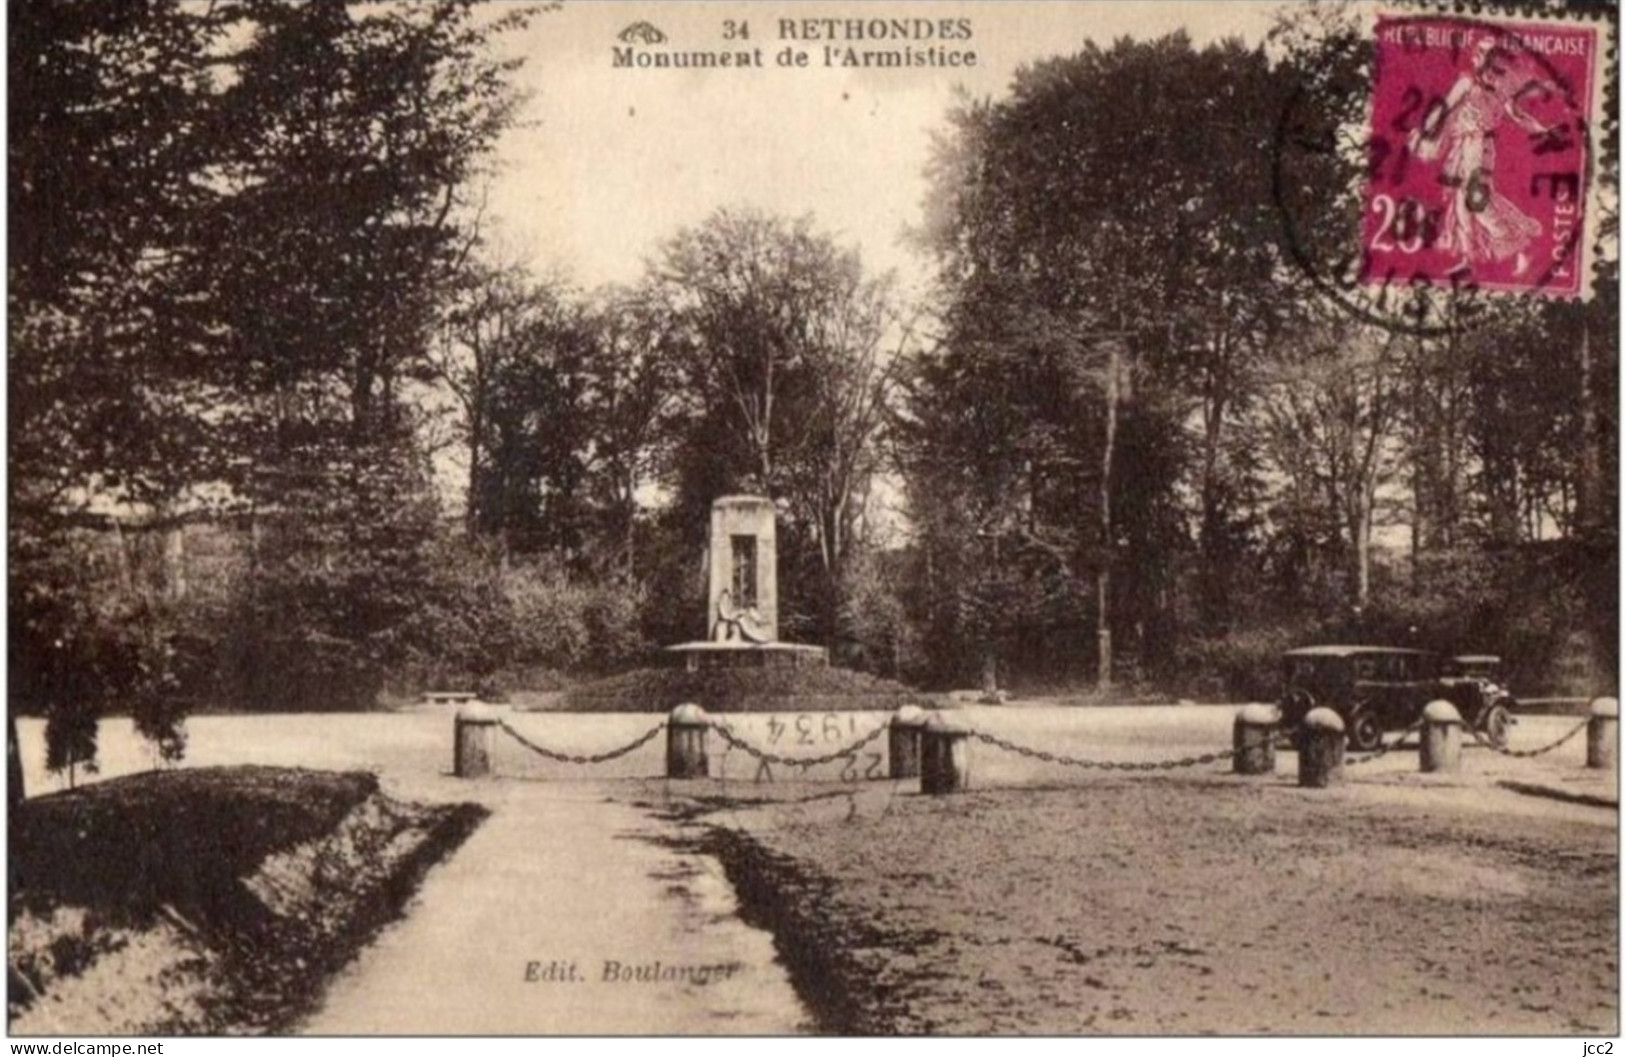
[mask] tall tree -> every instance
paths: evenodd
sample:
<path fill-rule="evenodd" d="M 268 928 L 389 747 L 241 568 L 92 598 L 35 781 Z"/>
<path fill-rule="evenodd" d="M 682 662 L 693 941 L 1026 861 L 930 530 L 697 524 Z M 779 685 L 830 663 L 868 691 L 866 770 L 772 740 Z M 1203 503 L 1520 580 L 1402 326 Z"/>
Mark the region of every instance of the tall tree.
<path fill-rule="evenodd" d="M 278 513 L 316 483 L 336 496 L 364 492 L 363 474 L 411 480 L 410 421 L 397 386 L 421 360 L 436 294 L 467 240 L 459 228 L 459 194 L 511 113 L 510 64 L 489 55 L 489 38 L 528 17 L 517 9 L 494 15 L 466 2 L 400 5 L 224 0 L 210 5 L 154 2 L 91 6 L 45 0 L 15 10 L 7 49 L 11 73 L 9 318 L 13 511 L 12 653 L 15 673 L 49 663 L 58 611 L 37 606 L 50 596 L 48 561 L 68 551 L 72 529 L 97 515 L 157 512 L 212 496 Z M 59 681 L 33 680 L 50 709 L 73 707 Z"/>
<path fill-rule="evenodd" d="M 906 393 L 894 431 L 920 557 L 914 609 L 929 631 L 926 636 L 939 677 L 979 675 L 986 689 L 997 689 L 1000 669 L 1019 645 L 1049 645 L 1052 629 L 1072 623 L 1085 604 L 1076 569 L 1089 530 L 1074 517 L 1094 477 L 1076 452 L 1089 450 L 1089 438 L 1101 429 L 1101 413 L 1090 389 L 1051 348 L 971 340 L 962 332 L 957 340 L 921 357 L 905 377 Z M 1047 659 L 1029 649 L 1023 660 L 1040 665 Z"/>
<path fill-rule="evenodd" d="M 607 289 L 591 312 L 592 352 L 586 363 L 586 409 L 590 418 L 588 469 L 610 546 L 612 568 L 629 583 L 638 576 L 637 549 L 638 512 L 644 493 L 670 471 L 673 442 L 680 436 L 680 421 L 692 408 L 692 395 L 682 386 L 682 368 L 688 336 L 681 319 L 666 313 L 661 295 L 647 283 L 636 287 Z"/>
<path fill-rule="evenodd" d="M 465 527 L 469 533 L 507 537 L 511 518 L 524 504 L 507 493 L 523 475 L 547 472 L 549 466 L 570 458 L 577 442 L 570 438 L 562 444 L 524 443 L 518 435 L 552 431 L 573 437 L 582 431 L 575 420 L 575 402 L 565 386 L 547 384 L 574 371 L 586 339 L 574 294 L 560 285 L 535 281 L 523 266 L 473 264 L 456 279 L 455 293 L 443 313 L 427 365 L 456 404 L 455 431 L 464 446 L 469 471 L 464 506 Z M 553 455 L 546 462 L 532 456 Z"/>
<path fill-rule="evenodd" d="M 403 421 L 399 387 L 422 364 L 441 299 L 471 240 L 461 208 L 486 152 L 510 119 L 514 98 L 504 85 L 513 64 L 489 57 L 488 37 L 524 21 L 519 9 L 490 26 L 467 0 L 446 0 L 424 5 L 354 5 L 335 0 L 287 4 L 249 0 L 241 10 L 251 19 L 248 41 L 233 57 L 234 79 L 218 99 L 213 128 L 223 146 L 214 177 L 231 191 L 210 219 L 212 293 L 227 315 L 225 366 L 232 386 L 249 397 L 237 426 L 267 460 L 301 428 L 327 428 L 337 443 L 388 434 Z M 252 488 L 251 472 L 239 487 Z"/>
<path fill-rule="evenodd" d="M 408 381 L 428 376 L 432 326 L 472 243 L 467 200 L 489 149 L 512 116 L 514 97 L 506 82 L 515 63 L 492 56 L 490 38 L 525 22 L 524 8 L 496 16 L 462 0 L 415 5 L 373 5 L 321 0 L 292 4 L 242 0 L 229 78 L 211 109 L 209 131 L 219 150 L 207 177 L 225 193 L 201 222 L 208 252 L 207 291 L 223 322 L 214 346 L 224 384 L 234 396 L 222 418 L 236 455 L 225 477 L 233 495 L 249 505 L 263 537 L 249 601 L 277 596 L 285 612 L 312 618 L 283 634 L 277 621 L 244 623 L 245 653 L 294 679 L 301 659 L 317 683 L 349 669 L 358 677 L 351 693 L 364 699 L 389 657 L 400 651 L 412 593 L 429 587 L 420 554 L 434 525 L 425 514 L 431 496 L 416 439 L 419 412 L 403 395 Z M 275 686 L 275 680 L 248 678 L 248 688 Z M 313 648 L 282 650 L 283 641 Z"/>
<path fill-rule="evenodd" d="M 202 355 L 214 318 L 198 308 L 193 266 L 199 250 L 191 218 L 208 207 L 215 192 L 201 177 L 213 152 L 202 129 L 210 99 L 210 61 L 225 24 L 216 14 L 197 6 L 154 2 L 94 6 L 45 0 L 10 11 L 8 63 L 8 495 L 10 710 L 47 711 L 52 765 L 78 765 L 94 756 L 94 717 L 108 701 L 121 700 L 162 740 L 179 737 L 172 722 L 158 721 L 147 673 L 163 664 L 161 636 L 133 597 L 110 597 L 86 576 L 84 529 L 106 529 L 110 515 L 169 504 L 193 481 L 219 467 L 208 410 L 216 395 Z"/>
<path fill-rule="evenodd" d="M 192 269 L 199 252 L 191 219 L 215 197 L 201 177 L 213 154 L 201 129 L 209 102 L 209 61 L 223 23 L 195 8 L 153 1 L 102 8 L 47 0 L 14 11 L 8 38 L 9 71 L 8 209 L 16 219 L 8 234 L 9 438 L 10 496 L 14 518 L 26 523 L 83 509 L 92 495 L 107 492 L 138 503 L 166 500 L 197 474 L 209 432 L 202 411 L 211 392 L 198 357 L 212 318 L 196 309 Z"/>
<path fill-rule="evenodd" d="M 802 541 L 820 572 L 817 598 L 786 599 L 812 608 L 812 621 L 825 638 L 833 638 L 845 565 L 876 463 L 875 451 L 906 329 L 899 320 L 888 280 L 866 277 L 859 256 L 813 228 L 810 217 L 793 222 L 757 212 L 724 209 L 666 243 L 655 273 L 670 311 L 682 322 L 683 377 L 695 415 L 678 462 L 679 489 L 698 509 L 723 490 L 748 490 L 769 495 L 784 505 L 790 560 Z"/>
<path fill-rule="evenodd" d="M 1054 363 L 1061 380 L 1049 397 L 1050 412 L 1023 425 L 1036 452 L 1063 434 L 1054 416 L 1078 417 L 1071 401 L 1084 396 L 1098 408 L 1094 429 L 1060 460 L 1029 460 L 1033 474 L 1071 476 L 1075 505 L 1056 520 L 1086 528 L 1070 543 L 1069 576 L 1092 581 L 1098 678 L 1111 682 L 1112 608 L 1119 596 L 1166 597 L 1142 583 L 1113 584 L 1117 567 L 1157 568 L 1123 551 L 1123 542 L 1149 536 L 1121 516 L 1123 490 L 1170 493 L 1180 476 L 1194 478 L 1210 619 L 1221 622 L 1241 465 L 1232 460 L 1229 432 L 1250 394 L 1255 366 L 1276 333 L 1277 271 L 1268 194 L 1268 134 L 1280 109 L 1280 89 L 1263 54 L 1231 42 L 1197 51 L 1182 34 L 1147 44 L 1124 41 L 1020 70 L 1007 100 L 960 106 L 936 154 L 924 242 L 937 258 L 948 305 L 949 346 L 995 349 L 963 358 L 1020 377 L 1016 358 Z M 1126 463 L 1119 432 L 1156 418 L 1168 431 L 1191 425 L 1202 457 L 1189 467 L 1158 463 L 1159 478 Z M 1149 614 L 1133 612 L 1122 623 L 1137 627 Z"/>
<path fill-rule="evenodd" d="M 1262 411 L 1266 424 L 1263 434 L 1268 453 L 1300 510 L 1322 508 L 1336 518 L 1347 575 L 1349 605 L 1359 613 L 1370 601 L 1372 538 L 1380 490 L 1397 479 L 1403 404 L 1399 346 L 1406 338 L 1336 314 L 1323 314 L 1319 326 L 1301 333 L 1295 352 L 1275 369 Z"/>

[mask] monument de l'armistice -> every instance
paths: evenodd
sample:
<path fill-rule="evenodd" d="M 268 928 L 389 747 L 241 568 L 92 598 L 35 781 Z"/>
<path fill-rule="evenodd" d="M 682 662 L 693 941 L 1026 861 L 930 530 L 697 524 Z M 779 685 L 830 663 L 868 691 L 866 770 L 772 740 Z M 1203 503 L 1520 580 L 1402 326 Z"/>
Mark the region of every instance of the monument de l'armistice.
<path fill-rule="evenodd" d="M 776 521 L 773 501 L 759 496 L 725 496 L 713 502 L 705 558 L 708 638 L 668 646 L 663 652 L 668 663 L 615 676 L 571 690 L 564 695 L 563 708 L 580 711 L 667 711 L 679 704 L 693 702 L 714 712 L 878 711 L 928 703 L 904 685 L 872 675 L 831 667 L 825 647 L 781 641 L 779 634 Z"/>

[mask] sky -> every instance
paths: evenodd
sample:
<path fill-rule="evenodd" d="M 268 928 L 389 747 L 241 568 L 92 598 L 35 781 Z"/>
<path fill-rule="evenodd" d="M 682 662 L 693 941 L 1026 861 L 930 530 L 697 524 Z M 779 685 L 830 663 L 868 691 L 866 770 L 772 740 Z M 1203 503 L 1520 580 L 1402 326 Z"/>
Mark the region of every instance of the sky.
<path fill-rule="evenodd" d="M 635 280 L 661 242 L 722 206 L 749 206 L 789 217 L 812 213 L 818 228 L 859 249 L 871 271 L 897 270 L 906 288 L 918 289 L 926 270 L 902 236 L 921 219 L 932 133 L 943 130 L 958 85 L 977 97 L 1002 97 L 1019 65 L 1075 52 L 1091 39 L 1104 46 L 1123 35 L 1150 40 L 1184 27 L 1197 45 L 1232 35 L 1254 43 L 1268 30 L 1276 4 L 1023 1 L 955 3 L 915 1 L 825 3 L 809 0 L 633 3 L 567 0 L 560 10 L 542 14 L 503 44 L 506 53 L 525 57 L 515 82 L 529 97 L 501 143 L 487 205 L 488 226 L 503 257 L 527 261 L 539 271 L 561 271 L 585 287 Z M 823 43 L 784 40 L 780 20 L 969 20 L 970 40 L 843 43 L 858 49 L 941 46 L 976 53 L 975 68 L 843 69 L 823 66 Z M 692 70 L 613 68 L 613 50 L 623 29 L 640 20 L 654 24 L 668 39 L 650 51 L 761 49 L 766 68 Z M 776 55 L 787 46 L 807 49 L 810 63 L 806 68 L 779 68 Z M 749 28 L 749 40 L 723 41 L 726 21 Z"/>

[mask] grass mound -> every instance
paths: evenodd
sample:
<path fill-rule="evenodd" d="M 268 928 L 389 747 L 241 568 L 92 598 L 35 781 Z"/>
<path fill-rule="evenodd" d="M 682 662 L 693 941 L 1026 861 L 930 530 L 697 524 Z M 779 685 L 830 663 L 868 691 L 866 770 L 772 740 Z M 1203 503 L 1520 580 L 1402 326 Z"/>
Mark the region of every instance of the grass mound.
<path fill-rule="evenodd" d="M 906 704 L 929 708 L 930 701 L 902 684 L 865 673 L 828 667 L 710 669 L 692 672 L 678 668 L 643 668 L 571 689 L 560 697 L 558 710 L 590 712 L 664 712 L 689 701 L 713 712 L 804 712 L 893 710 Z"/>
<path fill-rule="evenodd" d="M 253 1034 L 283 1031 L 313 1006 L 324 984 L 383 925 L 397 916 L 426 869 L 463 841 L 486 813 L 473 805 L 419 806 L 381 795 L 374 775 L 240 766 L 141 774 L 27 801 L 11 816 L 8 837 L 8 1015 L 13 1034 L 65 1031 L 94 1034 Z"/>
<path fill-rule="evenodd" d="M 266 855 L 327 834 L 350 811 L 378 790 L 374 775 L 247 767 L 198 769 L 134 775 L 27 801 L 12 824 L 10 846 L 11 890 L 17 897 L 98 907 L 104 911 L 143 914 L 167 904 L 187 907 L 203 923 L 238 923 L 250 910 L 240 883 Z"/>

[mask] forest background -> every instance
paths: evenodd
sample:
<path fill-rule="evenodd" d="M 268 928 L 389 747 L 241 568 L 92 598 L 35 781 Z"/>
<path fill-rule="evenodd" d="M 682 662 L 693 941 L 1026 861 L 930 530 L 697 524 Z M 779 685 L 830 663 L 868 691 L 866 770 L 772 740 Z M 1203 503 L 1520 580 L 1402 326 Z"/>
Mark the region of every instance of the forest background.
<path fill-rule="evenodd" d="M 1431 328 L 1388 327 L 1349 311 L 1304 272 L 1295 239 L 1347 245 L 1359 223 L 1372 46 L 1352 8 L 1284 9 L 1265 41 L 1124 40 L 1025 65 L 1001 95 L 964 98 L 940 120 L 915 247 L 934 279 L 923 293 L 876 272 L 819 221 L 721 201 L 704 221 L 648 236 L 655 248 L 637 280 L 592 290 L 508 256 L 484 202 L 494 147 L 518 118 L 517 61 L 498 44 L 552 12 L 455 2 L 391 5 L 253 0 L 87 4 L 42 0 L 11 10 L 8 167 L 9 605 L 10 714 L 47 714 L 51 767 L 91 761 L 97 717 L 123 711 L 170 756 L 182 753 L 187 712 L 374 708 L 427 688 L 475 684 L 492 693 L 547 689 L 650 662 L 658 647 L 706 635 L 700 558 L 711 500 L 748 491 L 777 503 L 783 636 L 829 646 L 835 663 L 932 689 L 992 682 L 1019 691 L 1119 698 L 1268 699 L 1282 649 L 1319 641 L 1360 641 L 1502 655 L 1517 693 L 1592 694 L 1613 688 L 1617 666 L 1618 339 L 1617 156 L 1600 153 L 1597 295 L 1586 303 L 1397 289 Z M 1284 112 L 1301 159 L 1284 181 L 1280 164 Z M 1618 136 L 1612 85 L 1597 142 Z"/>

